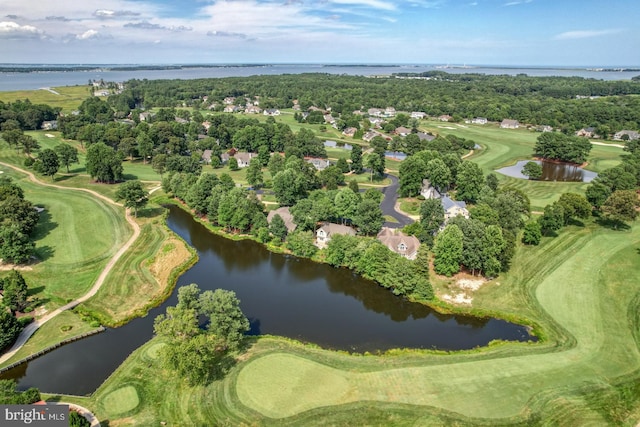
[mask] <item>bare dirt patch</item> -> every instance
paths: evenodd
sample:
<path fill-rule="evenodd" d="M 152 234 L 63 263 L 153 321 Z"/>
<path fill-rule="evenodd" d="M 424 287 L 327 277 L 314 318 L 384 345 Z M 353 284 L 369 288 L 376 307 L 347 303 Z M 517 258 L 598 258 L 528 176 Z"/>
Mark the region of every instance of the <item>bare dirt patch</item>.
<path fill-rule="evenodd" d="M 473 301 L 473 293 L 479 289 L 487 281 L 484 279 L 473 279 L 462 277 L 456 280 L 455 284 L 450 285 L 449 292 L 441 295 L 440 298 L 447 302 L 456 305 L 471 305 Z"/>

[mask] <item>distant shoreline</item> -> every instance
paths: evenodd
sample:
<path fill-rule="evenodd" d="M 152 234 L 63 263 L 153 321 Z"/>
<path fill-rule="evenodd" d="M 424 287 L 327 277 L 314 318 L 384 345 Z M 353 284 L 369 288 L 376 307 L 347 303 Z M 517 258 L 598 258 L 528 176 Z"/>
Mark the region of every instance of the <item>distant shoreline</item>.
<path fill-rule="evenodd" d="M 512 65 L 460 65 L 418 64 L 319 64 L 303 63 L 281 64 L 277 63 L 271 64 L 262 63 L 250 64 L 237 63 L 239 64 L 168 64 L 164 65 L 142 64 L 66 64 L 62 65 L 46 64 L 0 64 L 0 73 L 31 73 L 54 72 L 77 72 L 136 71 L 175 70 L 199 68 L 260 68 L 284 66 L 309 66 L 322 68 L 331 67 L 373 68 L 378 67 L 398 68 L 403 67 L 432 67 L 439 70 L 456 69 L 466 69 L 470 70 L 486 68 L 510 70 L 559 70 L 566 71 L 575 70 L 597 72 L 640 72 L 640 66 L 629 67 L 595 66 L 542 66 Z"/>

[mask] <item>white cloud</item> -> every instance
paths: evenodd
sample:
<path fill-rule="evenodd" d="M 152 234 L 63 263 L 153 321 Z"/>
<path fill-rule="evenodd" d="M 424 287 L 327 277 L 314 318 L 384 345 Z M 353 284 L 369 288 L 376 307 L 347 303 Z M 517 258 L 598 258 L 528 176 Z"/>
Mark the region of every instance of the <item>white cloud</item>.
<path fill-rule="evenodd" d="M 40 38 L 45 36 L 44 31 L 30 25 L 20 25 L 14 22 L 8 21 L 0 22 L 0 38 L 10 39 L 29 38 Z"/>
<path fill-rule="evenodd" d="M 95 30 L 91 29 L 92 30 L 88 30 L 81 34 L 76 35 L 76 39 L 81 40 L 85 40 L 94 39 L 99 37 L 99 32 Z"/>
<path fill-rule="evenodd" d="M 504 6 L 514 6 L 522 4 L 527 4 L 532 2 L 532 0 L 515 0 L 517 1 L 512 1 L 504 4 Z"/>
<path fill-rule="evenodd" d="M 98 18 L 104 18 L 108 19 L 122 17 L 127 17 L 138 16 L 141 14 L 133 11 L 125 10 L 119 10 L 97 9 L 92 15 Z"/>
<path fill-rule="evenodd" d="M 569 31 L 561 33 L 555 36 L 554 39 L 559 40 L 569 40 L 591 38 L 609 35 L 618 33 L 622 32 L 622 29 L 606 29 L 604 30 L 581 30 Z"/>
<path fill-rule="evenodd" d="M 331 3 L 339 4 L 344 5 L 363 6 L 376 9 L 387 10 L 396 10 L 396 5 L 392 3 L 379 0 L 330 0 Z"/>

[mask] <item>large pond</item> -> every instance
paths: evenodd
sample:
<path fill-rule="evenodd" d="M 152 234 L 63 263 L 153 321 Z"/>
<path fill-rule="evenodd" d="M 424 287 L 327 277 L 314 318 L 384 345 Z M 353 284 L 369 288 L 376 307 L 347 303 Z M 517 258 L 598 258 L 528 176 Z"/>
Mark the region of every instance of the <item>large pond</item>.
<path fill-rule="evenodd" d="M 411 303 L 345 269 L 338 269 L 304 259 L 272 253 L 253 241 L 233 241 L 212 234 L 180 208 L 170 207 L 168 225 L 199 252 L 199 262 L 179 278 L 178 286 L 197 282 L 202 290 L 221 288 L 235 291 L 241 301 L 241 308 L 251 321 L 251 334 L 275 334 L 314 343 L 326 348 L 361 352 L 403 347 L 455 350 L 483 346 L 495 339 L 524 341 L 532 339 L 525 327 L 501 320 L 439 314 L 421 304 Z M 176 291 L 162 306 L 152 310 L 145 318 L 137 319 L 120 328 L 113 329 L 64 346 L 6 373 L 1 378 L 18 378 L 20 389 L 35 386 L 44 391 L 81 395 L 93 392 L 123 361 L 134 350 L 152 337 L 153 319 L 169 305 L 176 305 Z"/>
<path fill-rule="evenodd" d="M 558 163 L 543 161 L 535 161 L 535 163 L 542 165 L 543 172 L 540 180 L 545 181 L 581 182 L 591 182 L 597 175 L 597 173 L 583 169 L 577 165 L 565 163 Z M 531 160 L 518 161 L 515 165 L 506 167 L 496 170 L 496 172 L 512 177 L 522 179 L 528 179 L 528 176 L 522 174 L 522 168 Z"/>

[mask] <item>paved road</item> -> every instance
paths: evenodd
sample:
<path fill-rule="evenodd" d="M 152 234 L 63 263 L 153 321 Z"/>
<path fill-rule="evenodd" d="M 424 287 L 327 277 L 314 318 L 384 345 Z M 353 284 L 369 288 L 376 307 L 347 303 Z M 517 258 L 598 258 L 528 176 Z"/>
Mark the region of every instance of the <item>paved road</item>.
<path fill-rule="evenodd" d="M 384 215 L 390 216 L 396 219 L 397 222 L 385 222 L 383 226 L 391 228 L 401 228 L 414 222 L 414 220 L 407 216 L 396 211 L 395 206 L 397 201 L 399 188 L 399 181 L 397 177 L 386 173 L 386 177 L 390 179 L 392 184 L 382 189 L 384 196 L 380 206 Z"/>

